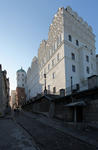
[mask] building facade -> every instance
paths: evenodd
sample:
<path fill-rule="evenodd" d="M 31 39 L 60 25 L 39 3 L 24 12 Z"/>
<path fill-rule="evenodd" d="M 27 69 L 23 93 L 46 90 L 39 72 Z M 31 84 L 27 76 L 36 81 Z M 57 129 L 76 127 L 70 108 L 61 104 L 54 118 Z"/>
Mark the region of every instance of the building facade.
<path fill-rule="evenodd" d="M 10 85 L 9 82 L 9 78 L 7 78 L 7 74 L 6 70 L 2 71 L 2 67 L 0 64 L 0 116 L 5 115 L 5 113 L 9 105 L 9 93 L 10 87 L 9 89 Z"/>
<path fill-rule="evenodd" d="M 65 95 L 66 95 L 71 93 L 73 89 L 77 89 L 82 90 L 88 89 L 88 83 L 87 79 L 91 76 L 96 75 L 96 61 L 95 40 L 95 36 L 92 30 L 92 27 L 87 24 L 80 16 L 69 7 L 65 8 L 67 9 L 61 8 L 59 8 L 53 19 L 52 23 L 49 28 L 48 39 L 41 42 L 38 51 L 38 58 L 36 57 L 35 56 L 27 72 L 27 81 L 26 90 L 27 100 L 35 96 L 39 93 L 43 93 L 46 87 L 48 93 L 52 94 L 54 93 L 59 94 L 60 90 L 61 89 L 65 89 Z"/>
<path fill-rule="evenodd" d="M 26 74 L 25 70 L 23 70 L 22 68 L 18 70 L 16 74 L 17 78 L 16 76 L 17 81 L 16 94 L 16 104 L 17 106 L 21 106 L 26 100 Z"/>
<path fill-rule="evenodd" d="M 48 36 L 48 40 L 43 40 L 41 44 L 40 45 L 38 52 L 38 57 L 40 73 L 40 78 L 39 82 L 42 86 L 42 90 L 44 90 L 44 74 L 46 74 L 46 83 L 47 83 L 46 87 L 48 91 L 55 93 L 59 93 L 60 88 L 61 89 L 67 89 L 66 94 L 69 93 L 72 83 L 72 86 L 79 85 L 81 89 L 86 88 L 87 88 L 85 81 L 88 77 L 96 74 L 96 62 L 95 41 L 95 36 L 92 31 L 92 27 L 87 24 L 81 17 L 79 17 L 77 13 L 73 11 L 70 7 L 65 8 L 67 9 L 61 8 L 59 8 L 56 15 L 54 17 L 51 25 L 50 26 Z"/>
<path fill-rule="evenodd" d="M 16 76 L 17 80 L 17 87 L 25 88 L 26 86 L 26 74 L 25 70 L 23 70 L 22 68 L 18 70 L 16 74 L 17 78 Z"/>
<path fill-rule="evenodd" d="M 40 86 L 39 79 L 39 69 L 38 58 L 36 57 L 34 57 L 32 61 L 31 65 L 28 69 L 27 72 L 27 79 L 26 92 L 27 100 L 33 97 L 34 97 L 39 93 L 41 93 L 42 89 L 41 90 L 42 86 L 41 84 Z"/>
<path fill-rule="evenodd" d="M 11 90 L 11 96 L 10 105 L 12 109 L 16 108 L 16 90 Z"/>

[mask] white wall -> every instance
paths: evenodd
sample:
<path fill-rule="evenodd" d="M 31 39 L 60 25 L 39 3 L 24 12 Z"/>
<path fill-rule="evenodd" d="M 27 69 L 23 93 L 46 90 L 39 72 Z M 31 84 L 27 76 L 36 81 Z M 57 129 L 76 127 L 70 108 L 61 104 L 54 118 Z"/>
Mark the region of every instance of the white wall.
<path fill-rule="evenodd" d="M 26 72 L 20 71 L 19 72 L 18 71 L 16 75 L 17 75 L 16 79 L 17 77 L 17 87 L 20 87 L 25 88 L 26 86 Z"/>
<path fill-rule="evenodd" d="M 44 90 L 44 73 L 46 73 L 46 78 L 47 90 L 48 88 L 48 84 L 50 87 L 50 91 L 53 92 L 53 87 L 56 87 L 56 92 L 60 92 L 58 91 L 62 88 L 65 88 L 65 70 L 64 65 L 65 67 L 64 56 L 64 43 L 61 43 L 61 47 L 58 48 L 58 50 L 57 48 L 55 52 L 50 59 L 40 71 L 40 84 L 43 85 L 43 89 L 41 90 Z M 57 60 L 57 56 L 59 53 L 59 61 Z M 54 66 L 52 66 L 52 60 L 54 60 Z M 50 64 L 50 68 L 48 71 L 48 64 Z M 55 75 L 54 80 L 53 77 L 53 72 Z M 43 71 L 46 70 L 46 72 Z"/>
<path fill-rule="evenodd" d="M 28 68 L 27 75 L 27 81 L 26 90 L 27 100 L 28 100 L 33 97 L 34 97 L 39 93 L 41 93 L 41 86 L 39 82 L 39 68 L 38 61 L 37 57 L 34 57 L 31 64 L 31 67 Z"/>

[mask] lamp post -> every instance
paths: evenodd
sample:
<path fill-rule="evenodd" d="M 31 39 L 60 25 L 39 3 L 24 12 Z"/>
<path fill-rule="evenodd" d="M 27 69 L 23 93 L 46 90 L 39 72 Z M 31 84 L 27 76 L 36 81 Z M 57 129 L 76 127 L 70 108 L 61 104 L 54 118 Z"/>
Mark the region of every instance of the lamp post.
<path fill-rule="evenodd" d="M 72 86 L 73 86 L 72 75 L 71 77 L 71 94 L 72 92 Z"/>
<path fill-rule="evenodd" d="M 45 84 L 44 90 L 44 94 L 47 94 L 46 85 L 46 74 L 44 74 L 44 78 Z"/>

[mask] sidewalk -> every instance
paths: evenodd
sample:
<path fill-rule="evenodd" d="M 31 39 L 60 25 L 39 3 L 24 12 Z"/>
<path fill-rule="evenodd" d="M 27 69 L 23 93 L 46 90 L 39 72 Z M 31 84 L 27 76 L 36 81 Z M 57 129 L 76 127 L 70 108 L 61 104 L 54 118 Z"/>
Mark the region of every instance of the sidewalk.
<path fill-rule="evenodd" d="M 11 119 L 11 117 L 9 118 L 0 118 L 0 150 L 36 150 L 35 146 L 29 135 L 20 127 Z"/>
<path fill-rule="evenodd" d="M 81 141 L 90 145 L 92 145 L 96 147 L 97 149 L 98 147 L 98 133 L 97 133 L 98 131 L 96 133 L 96 134 L 92 135 L 92 133 L 85 132 L 71 128 L 66 127 L 66 125 L 62 122 L 56 119 L 50 119 L 42 115 L 38 114 L 34 114 L 30 112 L 26 112 L 22 111 L 22 113 L 28 117 L 30 117 L 37 120 L 46 125 L 56 129 L 73 137 Z"/>

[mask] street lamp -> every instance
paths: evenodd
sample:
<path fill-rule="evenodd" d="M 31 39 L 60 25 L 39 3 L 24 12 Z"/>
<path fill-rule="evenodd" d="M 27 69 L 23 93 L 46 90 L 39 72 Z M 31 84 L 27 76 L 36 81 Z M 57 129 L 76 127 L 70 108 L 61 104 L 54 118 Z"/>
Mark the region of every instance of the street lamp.
<path fill-rule="evenodd" d="M 44 74 L 44 78 L 45 84 L 44 90 L 44 94 L 47 94 L 46 85 L 46 74 Z"/>

